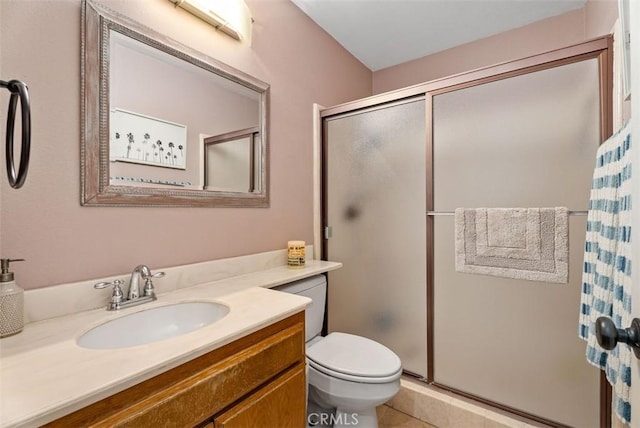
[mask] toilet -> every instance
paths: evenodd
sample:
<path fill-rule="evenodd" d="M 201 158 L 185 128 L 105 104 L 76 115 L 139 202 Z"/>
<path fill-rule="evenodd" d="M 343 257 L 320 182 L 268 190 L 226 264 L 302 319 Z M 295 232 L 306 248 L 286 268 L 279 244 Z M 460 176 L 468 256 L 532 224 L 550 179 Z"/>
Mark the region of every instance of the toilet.
<path fill-rule="evenodd" d="M 325 409 L 314 413 L 308 412 L 308 423 L 319 426 L 376 428 L 378 426 L 376 412 L 376 407 L 392 398 L 399 390 L 402 371 L 401 362 L 398 356 L 385 346 L 372 340 L 360 336 L 344 333 L 334 332 L 324 337 L 320 336 L 322 328 L 326 301 L 326 280 L 324 275 L 319 275 L 273 288 L 279 291 L 300 295 L 311 298 L 312 302 L 306 309 L 305 315 L 306 331 L 306 354 L 307 360 L 309 408 Z"/>

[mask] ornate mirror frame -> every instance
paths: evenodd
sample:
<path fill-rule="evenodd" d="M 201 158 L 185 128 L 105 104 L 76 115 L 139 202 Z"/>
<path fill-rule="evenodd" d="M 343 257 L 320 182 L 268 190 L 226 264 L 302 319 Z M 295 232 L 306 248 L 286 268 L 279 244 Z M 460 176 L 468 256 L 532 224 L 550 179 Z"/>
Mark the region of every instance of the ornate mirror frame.
<path fill-rule="evenodd" d="M 268 158 L 268 113 L 270 88 L 268 84 L 190 48 L 90 0 L 82 0 L 81 91 L 81 206 L 140 206 L 163 207 L 269 207 Z M 109 166 L 109 93 L 110 31 L 115 31 L 255 91 L 260 94 L 260 111 L 259 126 L 261 150 L 260 163 L 260 191 L 251 193 L 144 187 L 114 185 L 110 183 Z"/>

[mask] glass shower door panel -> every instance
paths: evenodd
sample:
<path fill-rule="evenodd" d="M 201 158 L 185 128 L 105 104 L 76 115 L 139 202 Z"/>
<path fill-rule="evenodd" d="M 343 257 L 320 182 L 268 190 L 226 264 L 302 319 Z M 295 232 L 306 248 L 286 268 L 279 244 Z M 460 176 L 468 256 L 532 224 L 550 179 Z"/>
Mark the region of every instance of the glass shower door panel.
<path fill-rule="evenodd" d="M 570 284 L 557 284 L 456 273 L 454 257 L 454 221 L 452 217 L 434 217 L 434 379 L 438 383 L 551 420 L 578 427 L 598 426 L 599 406 L 599 371 L 585 361 L 585 344 L 577 334 L 586 217 L 570 216 Z M 595 155 L 599 142 L 599 105 L 598 62 L 594 59 L 434 96 L 434 207 L 436 211 L 451 211 L 458 207 L 542 207 L 565 206 L 572 210 L 587 210 Z"/>
<path fill-rule="evenodd" d="M 398 354 L 402 361 L 404 369 L 422 376 L 426 376 L 426 201 L 426 153 L 425 100 L 421 99 L 327 120 L 325 131 L 327 160 L 326 164 L 328 225 L 332 228 L 332 236 L 328 241 L 327 256 L 330 260 L 343 262 L 343 268 L 329 273 L 328 311 L 329 331 L 339 331 L 361 335 L 382 343 Z"/>

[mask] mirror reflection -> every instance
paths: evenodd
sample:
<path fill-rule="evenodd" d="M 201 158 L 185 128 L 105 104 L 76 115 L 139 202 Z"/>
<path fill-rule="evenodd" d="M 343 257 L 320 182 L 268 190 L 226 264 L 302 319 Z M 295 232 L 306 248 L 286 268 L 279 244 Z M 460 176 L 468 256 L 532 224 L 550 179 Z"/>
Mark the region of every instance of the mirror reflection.
<path fill-rule="evenodd" d="M 116 32 L 110 31 L 110 183 L 117 185 L 178 186 L 190 189 L 248 192 L 249 186 L 224 185 L 208 186 L 202 178 L 241 175 L 249 176 L 245 170 L 250 163 L 253 152 L 236 150 L 227 165 L 222 161 L 223 157 L 218 153 L 216 162 L 206 162 L 204 146 L 207 137 L 228 134 L 249 128 L 258 129 L 260 117 L 260 93 L 245 87 Z"/>
<path fill-rule="evenodd" d="M 90 1 L 83 2 L 84 45 L 83 50 L 84 112 L 82 205 L 221 206 L 268 206 L 267 182 L 267 129 L 268 85 L 256 79 L 178 43 Z M 98 131 L 93 123 L 100 123 Z M 99 67 L 89 67 L 96 62 Z"/>
<path fill-rule="evenodd" d="M 205 146 L 205 189 L 240 192 L 254 192 L 260 190 L 259 173 L 259 167 L 255 161 L 260 157 L 259 131 L 257 127 L 247 129 L 218 136 L 209 137 L 204 140 Z"/>

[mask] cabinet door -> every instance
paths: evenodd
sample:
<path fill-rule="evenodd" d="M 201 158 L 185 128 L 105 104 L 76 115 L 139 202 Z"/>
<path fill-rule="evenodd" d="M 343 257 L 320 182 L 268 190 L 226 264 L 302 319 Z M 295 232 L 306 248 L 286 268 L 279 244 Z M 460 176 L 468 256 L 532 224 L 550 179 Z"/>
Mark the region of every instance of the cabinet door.
<path fill-rule="evenodd" d="M 306 386 L 305 367 L 302 363 L 298 365 L 243 400 L 238 404 L 226 412 L 215 418 L 215 428 L 254 427 L 276 426 L 280 428 L 298 428 L 306 425 L 305 421 L 306 415 L 306 398 L 304 393 Z"/>

